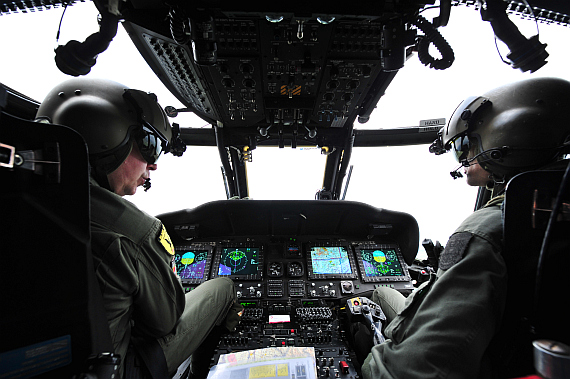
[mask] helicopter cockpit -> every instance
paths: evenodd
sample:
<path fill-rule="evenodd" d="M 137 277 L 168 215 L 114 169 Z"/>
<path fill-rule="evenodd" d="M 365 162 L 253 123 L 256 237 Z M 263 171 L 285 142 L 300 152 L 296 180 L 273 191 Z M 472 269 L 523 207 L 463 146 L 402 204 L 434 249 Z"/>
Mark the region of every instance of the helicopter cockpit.
<path fill-rule="evenodd" d="M 193 208 L 162 212 L 157 217 L 163 222 L 174 243 L 177 271 L 186 292 L 215 277 L 229 277 L 234 281 L 238 297 L 245 309 L 240 326 L 220 341 L 212 366 L 224 355 L 264 348 L 291 347 L 314 347 L 314 378 L 359 378 L 361 374 L 353 333 L 356 323 L 368 324 L 359 304 L 378 287 L 391 287 L 408 296 L 437 269 L 437 260 L 443 248 L 439 242 L 421 238 L 418 223 L 412 214 L 344 199 L 351 173 L 351 158 L 355 148 L 431 145 L 446 119 L 429 119 L 412 128 L 358 129 L 373 117 L 373 111 L 408 60 L 415 55 L 426 68 L 441 71 L 452 67 L 456 53 L 440 32 L 453 16 L 453 7 L 473 6 L 481 13 L 482 25 L 508 46 L 507 64 L 522 72 L 533 73 L 546 65 L 548 41 L 523 36 L 508 16 L 528 17 L 544 23 L 570 24 L 570 6 L 554 1 L 494 1 L 443 0 L 435 7 L 435 0 L 381 1 L 372 3 L 314 2 L 295 1 L 263 4 L 213 1 L 92 0 L 100 15 L 99 30 L 81 42 L 74 40 L 55 48 L 55 63 L 61 72 L 73 76 L 88 75 L 115 37 L 120 23 L 156 77 L 183 106 L 168 106 L 164 110 L 178 128 L 185 147 L 206 146 L 217 150 L 227 199 L 208 202 Z M 80 249 L 88 250 L 88 209 L 76 207 L 89 198 L 85 187 L 78 189 L 64 175 L 87 175 L 85 156 L 72 164 L 75 170 L 52 170 L 47 162 L 63 162 L 76 138 L 58 130 L 54 133 L 62 140 L 44 145 L 40 134 L 28 147 L 24 136 L 0 132 L 0 169 L 8 182 L 20 183 L 3 190 L 3 201 L 18 198 L 9 212 L 29 211 L 14 222 L 6 220 L 1 228 L 18 237 L 18 244 L 5 245 L 10 249 L 22 248 L 31 255 L 58 254 L 56 228 L 38 235 L 50 234 L 49 243 L 27 238 L 29 224 L 35 229 L 51 221 L 68 231 L 79 225 L 74 242 L 87 242 Z M 27 317 L 11 316 L 2 319 L 2 329 L 9 337 L 0 352 L 3 376 L 12 377 L 78 373 L 71 354 L 109 353 L 108 336 L 94 337 L 104 323 L 96 310 L 100 301 L 94 293 L 92 273 L 84 275 L 89 290 L 69 297 L 96 296 L 88 305 L 92 334 L 78 337 L 91 345 L 76 353 L 72 333 L 60 332 L 15 341 L 19 329 L 10 325 L 27 325 L 33 333 L 43 333 L 46 323 L 30 326 L 31 305 L 13 307 Z M 322 183 L 313 200 L 251 200 L 247 168 L 258 148 L 317 148 L 326 159 Z M 7 122 L 18 124 L 29 134 L 36 133 L 32 124 L 39 103 L 11 88 L 2 85 L 0 131 L 10 129 Z M 0 14 L 74 4 L 58 0 L 40 2 L 0 0 Z M 17 304 L 29 291 L 30 280 L 3 272 L 3 288 L 23 288 L 5 299 Z M 209 125 L 208 129 L 177 125 L 177 117 L 190 112 Z M 428 21 L 421 12 L 434 6 L 439 15 Z M 476 207 L 480 207 L 491 192 L 480 189 Z M 79 192 L 79 198 L 70 202 L 53 199 Z M 37 273 L 33 285 L 43 285 L 57 278 L 43 279 Z M 27 192 L 35 185 L 50 187 L 44 192 Z M 41 272 L 56 264 L 42 259 Z M 92 269 L 88 259 L 80 262 L 86 273 Z M 108 355 L 103 355 L 104 367 L 111 366 Z M 87 212 L 86 217 L 74 215 L 75 210 Z M 29 356 L 31 351 L 37 352 L 35 362 Z M 32 221 L 38 211 L 42 221 Z M 53 190 L 59 184 L 67 191 Z M 567 223 L 567 209 L 561 219 Z M 19 263 L 15 257 L 9 267 Z"/>

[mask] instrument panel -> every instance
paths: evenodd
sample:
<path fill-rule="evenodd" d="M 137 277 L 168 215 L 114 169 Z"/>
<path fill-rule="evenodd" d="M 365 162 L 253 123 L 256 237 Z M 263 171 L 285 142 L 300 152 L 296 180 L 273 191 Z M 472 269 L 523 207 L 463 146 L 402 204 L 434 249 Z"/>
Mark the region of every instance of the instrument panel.
<path fill-rule="evenodd" d="M 184 210 L 158 216 L 168 231 L 175 247 L 176 269 L 185 290 L 189 292 L 205 281 L 220 277 L 227 277 L 233 280 L 238 300 L 244 307 L 244 313 L 236 330 L 222 337 L 210 365 L 216 365 L 221 354 L 272 347 L 314 347 L 316 360 L 316 374 L 318 378 L 358 378 L 362 358 L 356 351 L 351 336 L 358 318 L 347 314 L 347 301 L 370 296 L 377 286 L 388 286 L 408 294 L 415 288 L 408 269 L 418 251 L 419 235 L 415 219 L 408 214 L 376 208 L 362 203 L 346 201 L 236 201 L 228 200 L 208 203 L 194 209 Z"/>
<path fill-rule="evenodd" d="M 239 299 L 340 298 L 371 291 L 378 285 L 387 285 L 400 290 L 411 290 L 413 286 L 408 270 L 398 245 L 393 243 L 380 244 L 367 241 L 314 241 L 300 242 L 293 238 L 281 243 L 267 243 L 257 242 L 250 237 L 243 242 L 210 241 L 176 246 L 175 260 L 178 274 L 186 291 L 190 291 L 204 281 L 218 277 L 228 277 L 234 281 Z"/>
<path fill-rule="evenodd" d="M 376 286 L 389 286 L 402 291 L 411 292 L 413 284 L 398 244 L 390 243 L 380 244 L 367 241 L 312 240 L 300 241 L 292 237 L 279 242 L 259 242 L 253 238 L 247 238 L 242 242 L 214 241 L 177 245 L 175 256 L 178 274 L 186 291 L 191 291 L 204 281 L 219 277 L 230 277 L 234 282 L 238 301 L 245 307 L 242 319 L 236 330 L 222 338 L 211 365 L 215 365 L 222 354 L 269 347 L 314 346 L 316 358 L 316 374 L 318 378 L 353 378 L 359 375 L 360 365 L 347 337 L 351 326 L 344 321 L 346 301 L 361 296 L 369 297 Z"/>

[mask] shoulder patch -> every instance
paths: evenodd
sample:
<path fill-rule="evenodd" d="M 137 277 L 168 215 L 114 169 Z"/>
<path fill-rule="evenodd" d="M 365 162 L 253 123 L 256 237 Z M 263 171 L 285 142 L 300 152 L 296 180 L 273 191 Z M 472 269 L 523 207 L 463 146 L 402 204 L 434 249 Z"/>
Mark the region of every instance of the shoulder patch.
<path fill-rule="evenodd" d="M 162 229 L 158 238 L 160 244 L 164 247 L 168 254 L 173 255 L 175 254 L 174 246 L 173 245 L 169 235 L 168 234 L 164 226 L 165 225 L 162 225 Z"/>
<path fill-rule="evenodd" d="M 452 235 L 440 257 L 439 264 L 439 268 L 443 270 L 447 270 L 460 261 L 464 257 L 466 248 L 467 248 L 469 242 L 473 235 L 468 232 L 463 232 Z"/>

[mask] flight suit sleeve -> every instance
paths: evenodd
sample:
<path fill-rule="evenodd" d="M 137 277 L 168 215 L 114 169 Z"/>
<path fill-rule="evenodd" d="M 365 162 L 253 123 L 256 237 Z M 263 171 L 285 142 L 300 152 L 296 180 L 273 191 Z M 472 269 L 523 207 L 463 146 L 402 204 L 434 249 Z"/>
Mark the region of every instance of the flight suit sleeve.
<path fill-rule="evenodd" d="M 485 239 L 475 235 L 461 233 L 450 239 L 451 245 L 460 250 L 453 253 L 448 257 L 451 263 L 449 269 L 412 298 L 405 309 L 387 326 L 386 333 L 387 341 L 374 347 L 362 368 L 364 379 L 397 378 L 472 378 L 485 377 L 480 371 L 484 354 L 494 334 L 503 310 L 504 299 L 506 295 L 506 270 L 502 257 L 495 247 Z"/>
<path fill-rule="evenodd" d="M 116 350 L 121 350 L 120 346 L 127 330 L 130 330 L 130 323 L 129 310 L 133 304 L 132 295 L 136 290 L 138 286 L 138 276 L 134 266 L 133 260 L 128 255 L 122 254 L 124 248 L 127 241 L 110 234 L 108 231 L 101 230 L 97 228 L 93 228 L 92 232 L 93 238 L 92 242 L 94 249 L 97 253 L 93 255 L 96 273 L 103 298 L 105 309 L 113 341 Z M 123 346 L 125 351 L 127 346 Z"/>
<path fill-rule="evenodd" d="M 172 330 L 184 310 L 185 304 L 185 298 L 184 291 L 177 276 L 173 271 L 174 248 L 162 224 L 158 223 L 157 227 L 152 229 L 140 249 L 136 262 L 139 282 L 137 290 L 134 296 L 134 307 L 133 318 L 135 322 L 135 328 L 144 335 L 158 338 L 164 336 Z"/>

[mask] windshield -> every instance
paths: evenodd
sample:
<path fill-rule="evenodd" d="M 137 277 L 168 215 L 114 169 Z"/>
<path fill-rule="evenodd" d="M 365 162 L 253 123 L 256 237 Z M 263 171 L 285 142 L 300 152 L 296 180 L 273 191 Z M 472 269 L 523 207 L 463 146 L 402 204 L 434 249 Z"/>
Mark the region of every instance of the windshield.
<path fill-rule="evenodd" d="M 499 40 L 497 50 L 492 29 L 473 7 L 453 7 L 448 27 L 438 29 L 454 50 L 456 59 L 450 69 L 438 71 L 424 67 L 414 54 L 397 75 L 366 125 L 355 123 L 355 129 L 374 129 L 418 126 L 421 120 L 449 117 L 459 102 L 469 96 L 478 95 L 504 83 L 528 78 L 530 74 L 515 70 L 502 62 L 500 56 L 508 53 Z M 346 200 L 363 202 L 376 207 L 410 213 L 418 220 L 421 240 L 427 238 L 445 243 L 455 228 L 474 208 L 477 188 L 468 187 L 463 179 L 453 180 L 448 173 L 458 166 L 451 155 L 435 156 L 429 153 L 427 145 L 416 146 L 373 148 L 355 148 L 350 163 L 354 167 L 346 194 Z M 58 70 L 54 63 L 54 47 L 73 39 L 81 41 L 98 29 L 96 7 L 91 3 L 79 3 L 68 8 L 63 19 L 60 38 L 56 44 L 56 35 L 63 9 L 21 14 L 4 15 L 0 20 L 1 46 L 3 58 L 0 63 L 2 75 L 0 82 L 39 101 L 58 83 L 69 78 Z M 218 150 L 214 147 L 189 146 L 183 157 L 163 156 L 158 163 L 158 171 L 151 173 L 152 187 L 147 193 L 141 189 L 129 199 L 146 212 L 154 215 L 194 207 L 207 202 L 226 198 Z M 254 199 L 313 199 L 321 186 L 326 158 L 318 147 L 280 148 L 259 147 L 253 151 L 253 159 L 247 166 L 250 197 Z M 122 27 L 106 52 L 99 55 L 90 75 L 115 80 L 133 88 L 155 92 L 162 106 L 183 107 L 167 90 L 144 61 Z M 570 58 L 567 43 L 570 38 L 570 28 L 558 25 L 539 24 L 541 42 L 548 44 L 549 63 L 532 76 L 554 76 L 570 79 L 566 65 Z M 190 114 L 183 113 L 173 120 L 183 128 L 211 127 L 206 122 Z M 535 22 L 511 16 L 526 37 L 536 34 Z M 423 13 L 429 20 L 439 13 L 435 11 Z"/>

